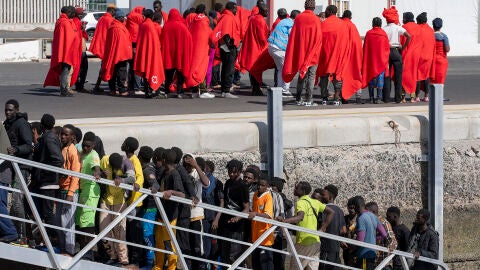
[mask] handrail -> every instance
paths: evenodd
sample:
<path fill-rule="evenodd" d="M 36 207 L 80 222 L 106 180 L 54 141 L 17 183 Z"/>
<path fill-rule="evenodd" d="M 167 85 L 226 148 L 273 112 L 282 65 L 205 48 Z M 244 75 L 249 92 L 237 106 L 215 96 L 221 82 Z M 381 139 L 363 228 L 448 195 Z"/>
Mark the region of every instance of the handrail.
<path fill-rule="evenodd" d="M 391 252 L 385 247 L 367 243 L 319 231 L 311 230 L 291 224 L 280 222 L 273 219 L 268 219 L 256 216 L 253 220 L 262 222 L 290 230 L 303 232 L 329 239 L 346 243 L 357 246 L 373 249 L 377 251 L 385 252 L 407 258 L 414 259 L 414 254 L 396 250 Z M 112 180 L 102 178 L 98 180 L 92 176 L 36 162 L 4 154 L 0 154 L 0 160 L 4 160 L 54 172 L 81 178 L 84 179 L 111 186 L 115 186 Z M 196 205 L 200 207 L 222 213 L 243 218 L 248 218 L 248 214 L 208 204 L 202 202 Z M 448 266 L 444 262 L 426 257 L 420 256 L 417 260 L 438 265 L 444 270 L 448 270 Z M 143 193 L 141 199 L 145 198 L 147 195 L 159 198 L 163 198 L 163 193 L 160 192 L 153 194 L 149 189 L 141 188 L 136 192 Z M 169 200 L 184 204 L 192 205 L 193 204 L 192 200 L 175 196 L 171 196 Z M 133 186 L 121 183 L 119 187 L 126 190 L 133 191 Z M 327 262 L 317 259 L 319 258 L 308 258 L 314 260 L 329 264 L 331 262 Z M 209 237 L 219 237 L 215 235 L 209 235 Z M 166 227 L 171 227 L 170 225 L 165 223 Z M 246 245 L 252 246 L 251 242 Z M 200 232 L 190 231 L 193 233 L 198 233 Z M 184 228 L 176 227 L 179 229 L 186 229 Z M 264 248 L 266 247 L 259 246 L 259 248 Z M 121 213 L 115 213 L 121 216 Z M 227 240 L 232 241 L 232 239 Z"/>

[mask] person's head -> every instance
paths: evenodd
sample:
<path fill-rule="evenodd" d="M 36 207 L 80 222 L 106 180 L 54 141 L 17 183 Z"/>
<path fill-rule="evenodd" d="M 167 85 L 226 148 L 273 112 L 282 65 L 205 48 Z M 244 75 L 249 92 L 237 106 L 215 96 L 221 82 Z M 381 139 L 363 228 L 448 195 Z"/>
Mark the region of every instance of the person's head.
<path fill-rule="evenodd" d="M 255 171 L 256 176 L 257 174 L 257 180 L 259 175 L 260 177 L 261 171 L 261 170 L 257 165 L 251 164 L 249 165 L 245 168 L 245 170 L 249 169 L 247 170 L 251 170 Z"/>
<path fill-rule="evenodd" d="M 325 14 L 326 18 L 331 17 L 329 16 L 333 16 L 337 14 L 337 7 L 334 5 L 330 5 L 326 7 Z"/>
<path fill-rule="evenodd" d="M 156 12 L 161 12 L 162 10 L 162 5 L 161 1 L 157 0 L 153 2 L 153 10 Z"/>
<path fill-rule="evenodd" d="M 423 226 L 427 224 L 430 218 L 430 211 L 427 209 L 420 209 L 417 213 L 415 223 L 418 225 Z"/>
<path fill-rule="evenodd" d="M 215 11 L 221 13 L 224 9 L 224 5 L 221 3 L 215 3 L 214 8 Z"/>
<path fill-rule="evenodd" d="M 195 157 L 195 159 L 198 165 L 201 169 L 204 173 L 206 169 L 206 162 L 204 158 L 200 157 Z"/>
<path fill-rule="evenodd" d="M 425 12 L 423 12 L 419 14 L 416 18 L 417 25 L 418 24 L 423 24 L 427 23 L 428 19 L 427 18 L 427 13 Z"/>
<path fill-rule="evenodd" d="M 294 190 L 294 196 L 300 197 L 306 195 L 310 194 L 310 193 L 312 190 L 310 183 L 309 183 L 305 181 L 301 181 L 297 183 Z"/>
<path fill-rule="evenodd" d="M 259 194 L 263 194 L 263 193 L 268 191 L 269 185 L 268 176 L 263 174 L 259 177 L 258 182 L 258 192 Z"/>
<path fill-rule="evenodd" d="M 75 6 L 75 16 L 79 18 L 80 19 L 82 19 L 83 18 L 85 13 L 84 14 L 84 10 L 83 8 L 79 6 Z"/>
<path fill-rule="evenodd" d="M 206 16 L 206 5 L 204 4 L 201 4 L 197 5 L 197 6 L 195 10 L 195 13 L 200 14 L 205 14 Z"/>
<path fill-rule="evenodd" d="M 184 168 L 185 168 L 188 173 L 191 173 L 194 169 L 190 164 L 186 162 L 187 157 L 188 158 L 192 158 L 194 157 L 190 154 L 185 154 L 182 159 L 182 164 Z"/>
<path fill-rule="evenodd" d="M 145 164 L 150 162 L 153 156 L 153 152 L 154 152 L 152 148 L 148 146 L 141 146 L 138 153 L 138 157 L 141 162 Z"/>
<path fill-rule="evenodd" d="M 33 143 L 36 144 L 38 143 L 38 139 L 42 134 L 43 133 L 42 126 L 40 122 L 33 122 L 29 124 L 31 125 L 30 126 L 32 131 L 33 137 Z"/>
<path fill-rule="evenodd" d="M 386 217 L 387 221 L 391 223 L 394 226 L 398 225 L 399 223 L 401 212 L 399 208 L 394 206 L 387 208 Z"/>
<path fill-rule="evenodd" d="M 166 149 L 165 149 L 162 147 L 158 147 L 153 151 L 152 162 L 158 167 L 162 167 L 165 159 Z"/>
<path fill-rule="evenodd" d="M 250 167 L 247 167 L 244 172 L 243 175 L 243 180 L 250 185 L 256 182 L 257 182 L 259 176 L 258 172 L 254 169 Z"/>
<path fill-rule="evenodd" d="M 17 115 L 17 114 L 19 111 L 19 105 L 18 101 L 14 99 L 9 99 L 5 104 L 5 115 L 7 120 L 10 121 L 16 119 Z"/>
<path fill-rule="evenodd" d="M 94 148 L 96 144 L 96 135 L 92 132 L 86 132 L 83 138 L 82 145 L 82 154 L 84 154 L 85 155 L 90 153 Z"/>
<path fill-rule="evenodd" d="M 172 149 L 167 149 L 165 153 L 164 163 L 166 163 L 163 165 L 175 166 L 173 165 L 177 164 L 177 152 Z"/>
<path fill-rule="evenodd" d="M 315 0 L 306 0 L 304 6 L 305 10 L 309 10 L 311 11 L 315 10 L 316 6 L 316 4 Z"/>
<path fill-rule="evenodd" d="M 143 14 L 146 19 L 148 18 L 149 19 L 153 19 L 154 11 L 150 9 L 144 9 Z"/>
<path fill-rule="evenodd" d="M 378 205 L 377 203 L 372 201 L 373 202 L 368 202 L 365 206 L 365 207 L 368 211 L 373 213 L 374 214 L 378 216 L 379 214 Z"/>
<path fill-rule="evenodd" d="M 319 18 L 322 23 L 326 18 L 325 13 L 325 12 L 320 12 L 318 15 Z"/>
<path fill-rule="evenodd" d="M 175 146 L 170 149 L 174 151 L 175 151 L 176 155 L 176 159 L 175 163 L 178 164 L 181 160 L 183 156 L 183 152 L 179 147 L 175 147 Z"/>
<path fill-rule="evenodd" d="M 324 187 L 322 193 L 322 202 L 333 202 L 336 198 L 338 195 L 338 188 L 334 185 L 331 184 Z"/>
<path fill-rule="evenodd" d="M 189 14 L 195 13 L 195 8 L 188 8 L 190 9 L 186 9 L 183 14 L 183 18 L 186 19 Z"/>
<path fill-rule="evenodd" d="M 319 201 L 322 201 L 321 192 L 322 194 L 322 189 L 318 188 L 316 188 L 312 193 L 311 198 L 315 199 Z"/>
<path fill-rule="evenodd" d="M 365 201 L 363 197 L 361 196 L 356 196 L 354 197 L 353 197 L 351 202 L 354 207 L 354 210 L 356 214 L 360 214 L 365 208 Z"/>
<path fill-rule="evenodd" d="M 75 128 L 73 125 L 69 124 L 62 126 L 61 136 L 60 137 L 61 142 L 64 147 L 69 145 L 74 142 L 75 136 Z"/>
<path fill-rule="evenodd" d="M 115 19 L 121 22 L 124 22 L 126 18 L 125 12 L 122 10 L 118 8 L 116 8 L 115 11 L 115 16 L 114 14 Z"/>
<path fill-rule="evenodd" d="M 280 8 L 279 10 L 278 8 L 277 15 L 280 20 L 287 18 L 288 14 L 287 10 L 284 8 Z"/>
<path fill-rule="evenodd" d="M 63 128 L 60 126 L 54 126 L 52 130 L 55 135 L 59 138 L 60 141 L 61 139 L 61 133 Z"/>
<path fill-rule="evenodd" d="M 352 17 L 352 12 L 349 10 L 345 10 L 342 15 L 342 16 L 343 19 L 347 18 L 345 19 L 350 19 L 351 21 Z"/>
<path fill-rule="evenodd" d="M 259 12 L 263 17 L 267 17 L 269 15 L 269 11 L 266 4 L 262 2 L 258 4 Z"/>
<path fill-rule="evenodd" d="M 353 197 L 351 198 L 347 201 L 347 210 L 349 215 L 352 216 L 356 215 L 354 202 L 354 198 Z"/>
<path fill-rule="evenodd" d="M 403 24 L 405 24 L 410 22 L 414 22 L 414 14 L 411 12 L 404 12 L 403 15 L 403 20 L 402 18 Z"/>
<path fill-rule="evenodd" d="M 109 157 L 109 163 L 113 170 L 118 170 L 122 169 L 123 159 L 123 157 L 118 153 L 112 153 Z"/>
<path fill-rule="evenodd" d="M 75 141 L 73 142 L 78 143 L 80 143 L 81 142 L 83 138 L 83 134 L 80 128 L 76 127 L 75 128 L 74 132 L 75 136 Z"/>
<path fill-rule="evenodd" d="M 299 10 L 292 10 L 292 12 L 290 13 L 290 17 L 293 21 L 296 17 L 297 15 L 301 13 Z"/>
<path fill-rule="evenodd" d="M 205 163 L 205 172 L 208 173 L 214 173 L 215 169 L 215 165 L 213 161 L 209 160 L 208 159 Z"/>
<path fill-rule="evenodd" d="M 105 152 L 103 142 L 99 136 L 95 136 L 95 145 L 94 149 L 98 154 L 100 158 L 100 159 L 104 157 L 105 156 Z"/>
<path fill-rule="evenodd" d="M 283 187 L 284 187 L 285 180 L 279 177 L 274 177 L 271 179 L 271 183 L 270 183 L 273 190 L 280 193 L 283 191 Z"/>
<path fill-rule="evenodd" d="M 440 31 L 443 26 L 443 20 L 440 18 L 435 18 L 432 22 L 433 29 L 436 31 Z"/>
<path fill-rule="evenodd" d="M 152 19 L 155 22 L 159 24 L 161 24 L 163 20 L 163 16 L 161 12 L 154 12 Z"/>
<path fill-rule="evenodd" d="M 374 17 L 372 20 L 372 28 L 375 27 L 380 27 L 382 26 L 382 22 L 381 18 L 377 17 Z"/>
<path fill-rule="evenodd" d="M 243 168 L 243 163 L 240 161 L 236 159 L 233 159 L 229 161 L 226 166 L 228 174 L 230 180 L 238 180 L 242 172 Z"/>
<path fill-rule="evenodd" d="M 75 14 L 75 8 L 72 6 L 63 6 L 61 9 L 61 13 L 65 14 L 67 17 L 71 19 L 74 18 Z"/>
<path fill-rule="evenodd" d="M 115 15 L 115 8 L 114 6 L 110 6 L 106 8 L 108 9 L 105 11 L 113 16 Z"/>
<path fill-rule="evenodd" d="M 237 4 L 234 2 L 231 1 L 229 2 L 225 5 L 225 9 L 231 11 L 235 16 L 237 12 Z"/>
<path fill-rule="evenodd" d="M 121 147 L 121 150 L 127 153 L 133 153 L 138 149 L 139 145 L 139 143 L 137 139 L 132 137 L 127 137 L 124 141 Z"/>
<path fill-rule="evenodd" d="M 54 116 L 53 116 L 49 114 L 44 114 L 42 117 L 40 122 L 43 128 L 43 130 L 52 130 L 55 125 L 55 120 Z"/>

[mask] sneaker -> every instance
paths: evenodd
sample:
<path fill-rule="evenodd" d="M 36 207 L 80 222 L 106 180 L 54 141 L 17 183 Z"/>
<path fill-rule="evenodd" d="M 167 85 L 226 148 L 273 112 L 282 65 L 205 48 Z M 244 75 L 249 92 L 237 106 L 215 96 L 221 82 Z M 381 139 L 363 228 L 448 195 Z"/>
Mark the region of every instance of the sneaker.
<path fill-rule="evenodd" d="M 73 93 L 72 93 L 68 91 L 64 91 L 66 92 L 61 92 L 60 96 L 63 97 L 73 97 L 74 96 Z"/>
<path fill-rule="evenodd" d="M 314 107 L 319 105 L 315 102 L 311 100 L 304 103 L 305 108 L 306 107 Z"/>
<path fill-rule="evenodd" d="M 286 98 L 293 97 L 293 94 L 288 90 L 283 90 L 282 93 L 282 97 Z"/>
<path fill-rule="evenodd" d="M 303 100 L 297 100 L 296 103 L 297 106 L 304 106 L 305 105 L 305 101 Z"/>
<path fill-rule="evenodd" d="M 205 92 L 201 94 L 200 97 L 200 98 L 207 99 L 215 98 L 215 95 L 213 93 Z"/>
<path fill-rule="evenodd" d="M 334 102 L 333 100 L 333 105 L 335 106 L 339 106 L 343 103 L 339 100 L 335 100 Z"/>
<path fill-rule="evenodd" d="M 177 97 L 178 99 L 182 99 L 185 97 L 181 94 L 178 94 Z"/>
<path fill-rule="evenodd" d="M 425 97 L 423 100 L 423 102 L 429 102 L 429 97 Z"/>
<path fill-rule="evenodd" d="M 239 97 L 235 95 L 234 95 L 231 93 L 222 93 L 222 97 L 227 98 L 233 99 L 237 99 Z"/>
<path fill-rule="evenodd" d="M 26 240 L 27 239 L 19 239 L 21 238 L 18 239 L 14 241 L 10 242 L 11 245 L 23 247 L 29 247 L 29 245 Z"/>
<path fill-rule="evenodd" d="M 328 105 L 328 98 L 324 98 L 322 101 L 322 105 L 324 106 Z"/>

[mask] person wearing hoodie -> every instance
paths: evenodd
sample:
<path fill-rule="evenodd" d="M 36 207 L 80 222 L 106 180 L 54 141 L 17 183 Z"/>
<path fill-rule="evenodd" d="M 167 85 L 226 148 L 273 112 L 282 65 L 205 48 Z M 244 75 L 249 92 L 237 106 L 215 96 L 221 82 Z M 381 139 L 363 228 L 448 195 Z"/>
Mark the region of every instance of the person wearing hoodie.
<path fill-rule="evenodd" d="M 3 123 L 10 141 L 11 146 L 6 149 L 8 154 L 21 158 L 31 160 L 33 152 L 32 144 L 33 136 L 28 120 L 27 113 L 19 113 L 19 102 L 14 99 L 10 99 L 5 104 L 5 113 L 6 119 Z M 25 218 L 25 210 L 23 202 L 23 194 L 15 192 L 12 195 L 12 200 L 11 215 L 21 218 Z M 22 222 L 15 222 L 16 228 L 18 233 L 18 237 L 22 240 L 26 237 L 26 224 Z M 30 167 L 25 165 L 19 164 L 20 170 L 25 181 L 30 173 Z M 13 188 L 20 188 L 20 179 L 18 175 L 16 175 L 12 185 Z M 12 176 L 8 179 L 1 178 L 0 182 L 10 184 Z"/>

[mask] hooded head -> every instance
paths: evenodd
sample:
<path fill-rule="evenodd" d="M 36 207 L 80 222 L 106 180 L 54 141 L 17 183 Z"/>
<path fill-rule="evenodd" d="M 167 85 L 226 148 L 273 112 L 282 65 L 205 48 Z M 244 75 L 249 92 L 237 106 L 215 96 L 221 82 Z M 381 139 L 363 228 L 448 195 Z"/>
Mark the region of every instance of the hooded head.
<path fill-rule="evenodd" d="M 173 8 L 173 9 L 170 10 L 168 17 L 168 21 L 182 21 L 184 20 L 178 9 Z"/>
<path fill-rule="evenodd" d="M 392 7 L 388 9 L 384 9 L 383 13 L 382 14 L 385 19 L 386 19 L 387 23 L 392 23 L 399 24 L 399 19 L 398 12 L 395 7 L 396 6 L 392 6 Z"/>

